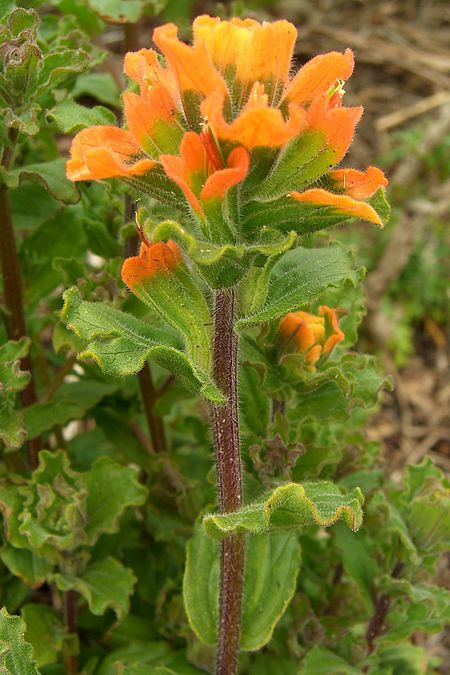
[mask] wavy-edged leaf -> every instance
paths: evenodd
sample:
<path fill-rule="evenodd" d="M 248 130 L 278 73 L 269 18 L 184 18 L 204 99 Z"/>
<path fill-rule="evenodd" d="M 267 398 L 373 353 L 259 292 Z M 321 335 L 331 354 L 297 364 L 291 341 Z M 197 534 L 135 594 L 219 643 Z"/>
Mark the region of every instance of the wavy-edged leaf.
<path fill-rule="evenodd" d="M 10 675 L 39 675 L 33 655 L 32 647 L 24 638 L 26 627 L 24 620 L 18 616 L 8 614 L 7 610 L 3 607 L 0 611 L 0 672 Z"/>
<path fill-rule="evenodd" d="M 336 654 L 327 649 L 317 646 L 308 652 L 303 662 L 299 672 L 302 675 L 360 675 L 361 671 L 353 667 L 345 660 Z"/>
<path fill-rule="evenodd" d="M 108 457 L 101 457 L 94 462 L 92 468 L 84 475 L 88 492 L 86 506 L 87 519 L 86 532 L 88 543 L 92 545 L 102 533 L 113 533 L 118 531 L 120 518 L 127 507 L 134 506 L 140 506 L 145 502 L 147 495 L 147 489 L 138 482 L 138 472 L 136 468 L 122 466 Z"/>
<path fill-rule="evenodd" d="M 8 448 L 15 449 L 21 446 L 25 435 L 25 431 L 22 412 L 15 409 L 16 395 L 26 387 L 30 379 L 30 373 L 20 369 L 20 360 L 27 355 L 30 344 L 29 338 L 22 338 L 17 341 L 9 341 L 0 347 L 0 438 Z"/>
<path fill-rule="evenodd" d="M 64 293 L 64 306 L 61 313 L 61 320 L 78 336 L 88 341 L 87 348 L 77 356 L 81 360 L 93 358 L 104 372 L 115 377 L 134 374 L 140 371 L 147 360 L 151 359 L 160 365 L 181 378 L 186 387 L 194 391 L 199 391 L 206 399 L 223 404 L 224 398 L 208 374 L 196 367 L 180 349 L 180 343 L 177 337 L 105 304 L 83 301 L 77 288 L 73 287 Z"/>
<path fill-rule="evenodd" d="M 361 527 L 363 519 L 362 505 L 364 498 L 360 489 L 356 487 L 349 495 L 344 495 L 335 484 L 329 481 L 321 481 L 301 484 L 291 483 L 277 488 L 263 499 L 236 512 L 206 515 L 203 520 L 204 529 L 209 536 L 219 539 L 225 538 L 234 534 L 245 533 L 256 534 L 273 530 L 299 527 L 304 529 L 315 525 L 328 527 L 342 519 L 351 530 L 356 531 Z"/>
<path fill-rule="evenodd" d="M 31 588 L 37 588 L 43 584 L 49 577 L 52 571 L 52 564 L 45 558 L 40 557 L 31 550 L 24 548 L 17 548 L 6 542 L 0 549 L 0 558 L 12 574 L 22 579 L 25 584 Z"/>
<path fill-rule="evenodd" d="M 90 611 L 96 615 L 103 615 L 108 608 L 112 608 L 120 620 L 129 612 L 130 597 L 137 579 L 131 570 L 123 566 L 121 562 L 110 556 L 101 560 L 90 563 L 80 576 L 64 573 L 54 574 L 52 578 L 58 588 L 63 591 L 74 590 L 81 594 L 88 603 Z"/>
<path fill-rule="evenodd" d="M 295 591 L 297 577 L 300 567 L 301 556 L 300 547 L 296 533 L 290 532 L 277 532 L 249 537 L 246 541 L 244 594 L 243 599 L 241 629 L 241 650 L 252 651 L 259 649 L 271 639 L 274 628 L 284 613 Z M 216 642 L 218 612 L 220 544 L 206 536 L 201 527 L 197 525 L 192 538 L 188 543 L 186 565 L 183 586 L 184 603 L 191 627 L 199 638 L 208 645 Z"/>
<path fill-rule="evenodd" d="M 242 318 L 238 320 L 236 326 L 238 330 L 283 317 L 287 313 L 298 310 L 303 306 L 317 299 L 327 287 L 335 287 L 345 282 L 356 285 L 360 275 L 354 266 L 353 257 L 341 247 L 335 246 L 326 248 L 310 249 L 299 247 L 287 252 L 275 263 L 269 278 L 269 287 L 265 301 L 261 308 L 253 314 Z"/>

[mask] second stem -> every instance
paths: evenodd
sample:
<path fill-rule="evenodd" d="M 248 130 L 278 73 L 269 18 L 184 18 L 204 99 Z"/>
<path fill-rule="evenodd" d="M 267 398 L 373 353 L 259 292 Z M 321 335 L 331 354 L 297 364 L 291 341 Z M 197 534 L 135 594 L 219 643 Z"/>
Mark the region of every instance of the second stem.
<path fill-rule="evenodd" d="M 239 510 L 243 504 L 243 493 L 238 412 L 237 379 L 238 351 L 238 338 L 233 329 L 235 318 L 235 293 L 233 289 L 216 291 L 214 313 L 214 338 L 213 369 L 215 382 L 227 398 L 226 405 L 212 405 L 212 421 L 217 474 L 220 512 L 224 513 Z M 219 613 L 217 663 L 217 675 L 236 675 L 238 664 L 241 615 L 244 575 L 245 539 L 241 534 L 227 538 L 221 542 Z"/>

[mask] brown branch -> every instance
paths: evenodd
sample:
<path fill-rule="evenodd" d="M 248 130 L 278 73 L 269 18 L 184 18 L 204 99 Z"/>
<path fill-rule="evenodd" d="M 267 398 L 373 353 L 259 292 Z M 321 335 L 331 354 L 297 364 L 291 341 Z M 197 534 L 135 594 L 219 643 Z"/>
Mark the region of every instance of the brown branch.
<path fill-rule="evenodd" d="M 160 415 L 155 414 L 154 409 L 157 400 L 157 396 L 149 364 L 145 363 L 143 369 L 139 372 L 138 377 L 143 403 L 150 434 L 155 452 L 166 452 L 167 446 L 163 421 Z"/>
<path fill-rule="evenodd" d="M 63 599 L 63 607 L 64 619 L 69 635 L 77 635 L 77 599 L 76 592 L 72 590 L 64 592 Z M 78 670 L 77 665 L 77 659 L 76 655 L 72 653 L 72 645 L 70 641 L 66 640 L 64 647 L 64 663 L 66 675 L 76 675 Z"/>
<path fill-rule="evenodd" d="M 9 199 L 9 192 L 6 185 L 0 185 L 0 260 L 3 282 L 3 295 L 6 312 L 4 319 L 7 335 L 10 340 L 18 340 L 27 335 L 24 310 L 21 273 Z M 30 381 L 20 395 L 23 407 L 26 407 L 36 402 L 37 398 L 33 373 L 31 357 L 28 355 L 21 360 L 21 368 L 31 373 Z M 4 149 L 1 164 L 7 171 L 10 166 L 18 133 L 14 130 L 10 130 L 9 138 L 10 146 Z M 28 441 L 28 456 L 30 468 L 36 468 L 38 461 L 38 454 L 41 447 L 41 438 L 35 438 Z"/>

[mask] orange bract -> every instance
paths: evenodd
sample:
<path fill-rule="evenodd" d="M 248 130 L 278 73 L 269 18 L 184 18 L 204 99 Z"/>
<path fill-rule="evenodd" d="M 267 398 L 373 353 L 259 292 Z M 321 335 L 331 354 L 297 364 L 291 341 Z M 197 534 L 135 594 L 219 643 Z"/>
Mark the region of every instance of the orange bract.
<path fill-rule="evenodd" d="M 236 148 L 229 154 L 225 168 L 216 168 L 218 159 L 215 154 L 211 155 L 206 135 L 200 135 L 193 132 L 188 132 L 184 136 L 180 146 L 180 156 L 162 155 L 160 159 L 167 175 L 180 186 L 193 209 L 203 217 L 202 201 L 223 196 L 227 190 L 242 180 L 246 176 L 249 165 L 249 157 L 247 151 L 243 148 Z"/>
<path fill-rule="evenodd" d="M 348 196 L 335 194 L 320 188 L 314 188 L 301 193 L 295 192 L 291 193 L 292 198 L 298 201 L 315 205 L 329 207 L 342 214 L 348 216 L 361 218 L 377 225 L 382 226 L 381 219 L 373 207 L 362 201 L 358 201 Z"/>
<path fill-rule="evenodd" d="M 177 243 L 170 239 L 168 242 L 159 242 L 152 244 L 141 243 L 139 256 L 134 256 L 126 259 L 123 263 L 121 273 L 123 281 L 131 290 L 137 285 L 149 278 L 161 273 L 167 273 L 174 269 L 181 259 L 181 252 Z"/>
<path fill-rule="evenodd" d="M 94 126 L 79 132 L 72 142 L 70 159 L 67 163 L 67 177 L 73 181 L 100 179 L 115 177 L 126 177 L 145 173 L 153 168 L 157 162 L 150 159 L 140 158 L 141 150 L 135 141 L 133 135 L 129 132 L 115 127 L 103 126 Z"/>
<path fill-rule="evenodd" d="M 347 195 L 356 199 L 363 199 L 371 197 L 380 187 L 386 187 L 388 182 L 383 172 L 379 169 L 370 165 L 365 172 L 359 171 L 352 169 L 340 169 L 330 172 L 330 177 L 335 181 L 339 188 L 342 188 Z"/>

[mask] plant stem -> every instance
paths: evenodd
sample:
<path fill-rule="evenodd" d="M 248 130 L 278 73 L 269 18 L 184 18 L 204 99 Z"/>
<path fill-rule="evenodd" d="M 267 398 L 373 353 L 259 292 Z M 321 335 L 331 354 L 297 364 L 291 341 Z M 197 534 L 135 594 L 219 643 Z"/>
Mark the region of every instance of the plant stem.
<path fill-rule="evenodd" d="M 387 593 L 383 593 L 377 597 L 375 605 L 374 613 L 368 625 L 366 636 L 368 647 L 368 653 L 371 654 L 374 648 L 374 641 L 385 629 L 385 622 L 390 605 L 391 599 Z M 398 561 L 395 566 L 391 574 L 392 578 L 398 578 L 404 568 L 404 564 Z"/>
<path fill-rule="evenodd" d="M 10 340 L 18 340 L 27 335 L 23 303 L 22 284 L 19 261 L 13 225 L 7 185 L 0 185 L 0 260 L 3 283 L 3 296 L 6 309 L 5 322 L 7 335 Z M 21 368 L 30 372 L 32 376 L 27 386 L 21 393 L 22 406 L 26 407 L 36 402 L 37 398 L 32 370 L 31 356 L 26 356 L 21 361 Z M 28 456 L 30 468 L 35 469 L 38 463 L 38 455 L 41 445 L 40 437 L 28 441 Z M 10 140 L 12 148 L 5 148 L 3 154 L 1 163 L 4 168 L 9 169 L 17 138 L 17 134 L 14 129 L 10 134 Z"/>
<path fill-rule="evenodd" d="M 75 591 L 69 590 L 64 593 L 63 600 L 63 605 L 64 619 L 69 635 L 77 635 L 77 609 L 76 600 L 77 600 Z M 71 652 L 71 644 L 66 642 L 64 649 L 64 662 L 66 675 L 76 675 L 77 671 L 77 656 Z"/>
<path fill-rule="evenodd" d="M 163 419 L 154 412 L 154 406 L 157 400 L 157 396 L 149 364 L 146 363 L 139 373 L 138 377 L 143 403 L 150 434 L 155 452 L 165 452 L 167 448 Z"/>
<path fill-rule="evenodd" d="M 218 482 L 219 504 L 221 513 L 239 510 L 243 503 L 243 494 L 239 431 L 237 384 L 238 338 L 233 329 L 235 314 L 235 292 L 231 289 L 216 291 L 214 314 L 214 340 L 213 369 L 215 382 L 227 398 L 226 405 L 212 405 L 212 422 Z M 217 675 L 233 675 L 237 672 L 239 648 L 241 613 L 244 576 L 245 538 L 239 535 L 230 537 L 221 542 L 219 618 L 217 662 Z"/>

